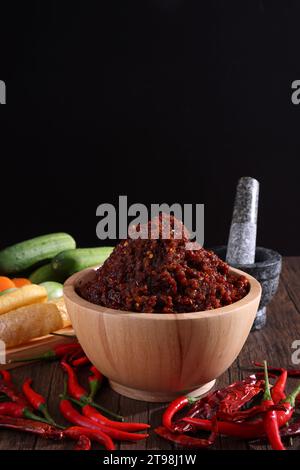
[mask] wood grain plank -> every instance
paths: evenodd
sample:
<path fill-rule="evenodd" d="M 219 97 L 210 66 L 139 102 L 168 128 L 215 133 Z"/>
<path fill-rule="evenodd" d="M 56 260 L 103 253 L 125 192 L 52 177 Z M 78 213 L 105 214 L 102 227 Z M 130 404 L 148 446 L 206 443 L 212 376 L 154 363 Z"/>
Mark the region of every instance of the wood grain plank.
<path fill-rule="evenodd" d="M 27 363 L 18 362 L 14 363 L 12 362 L 28 357 L 40 356 L 56 346 L 70 343 L 74 341 L 74 331 L 72 327 L 67 327 L 56 332 L 63 335 L 70 335 L 70 337 L 64 336 L 60 336 L 52 334 L 47 335 L 43 337 L 33 339 L 27 343 L 16 347 L 8 348 L 6 352 L 6 358 L 7 364 L 0 366 L 4 369 L 12 369 L 29 364 Z"/>
<path fill-rule="evenodd" d="M 63 392 L 65 375 L 61 369 L 58 362 L 53 364 L 52 371 L 52 377 L 50 378 L 48 400 L 49 410 L 54 418 L 59 424 L 70 425 L 60 414 L 58 405 L 59 401 L 59 394 Z M 119 413 L 119 396 L 109 388 L 106 381 L 96 398 L 96 402 L 116 413 Z M 38 438 L 35 448 L 39 450 L 45 449 L 52 450 L 61 450 L 72 449 L 74 445 L 74 442 L 62 442 L 49 441 L 45 442 L 45 440 Z M 87 379 L 88 373 L 88 368 L 85 367 L 79 371 L 78 375 L 80 383 L 88 390 L 88 383 Z M 99 445 L 93 443 L 93 449 L 101 449 Z"/>
<path fill-rule="evenodd" d="M 148 403 L 146 402 L 134 400 L 120 395 L 120 414 L 125 417 L 129 421 L 149 423 Z M 142 440 L 134 443 L 130 442 L 120 442 L 120 450 L 146 450 L 146 440 Z"/>
<path fill-rule="evenodd" d="M 300 257 L 288 257 L 283 260 L 282 273 L 281 278 L 287 291 L 289 296 L 295 307 L 298 313 L 300 314 L 300 291 L 299 287 L 300 271 Z"/>
<path fill-rule="evenodd" d="M 267 308 L 267 326 L 262 330 L 251 333 L 240 357 L 241 366 L 250 365 L 252 361 L 261 361 L 266 358 L 270 364 L 273 363 L 284 366 L 292 366 L 291 359 L 292 352 L 291 345 L 294 340 L 300 338 L 300 326 L 299 315 L 295 307 L 288 294 L 283 282 L 281 282 L 277 293 Z"/>
<path fill-rule="evenodd" d="M 113 391 L 110 387 L 107 381 L 105 381 L 105 382 L 101 388 L 101 389 L 97 395 L 95 401 L 102 406 L 106 408 L 115 413 L 120 414 L 126 418 L 126 417 L 122 412 L 120 408 L 120 395 Z M 116 442 L 116 448 L 119 449 L 119 444 L 120 443 Z M 93 444 L 93 448 L 97 448 Z"/>
<path fill-rule="evenodd" d="M 260 361 L 267 360 L 269 364 L 274 364 L 280 366 L 292 366 L 291 361 L 292 350 L 291 345 L 294 339 L 300 338 L 300 329 L 299 314 L 286 289 L 285 283 L 281 281 L 277 293 L 269 305 L 267 311 L 267 325 L 263 330 L 251 333 L 247 342 L 239 358 L 241 366 L 250 366 L 252 360 Z M 267 448 L 264 444 L 258 444 L 249 444 L 251 448 L 258 450 Z M 288 390 L 292 387 L 291 381 L 289 381 Z M 299 440 L 295 440 L 295 446 L 299 445 Z"/>
<path fill-rule="evenodd" d="M 153 403 L 149 403 L 148 407 L 149 421 L 151 425 L 151 429 L 149 433 L 149 437 L 147 440 L 146 446 L 147 450 L 161 450 L 159 449 L 167 450 L 171 450 L 175 448 L 171 443 L 163 439 L 157 435 L 154 431 L 154 429 L 162 424 L 162 416 L 164 411 L 169 404 Z"/>
<path fill-rule="evenodd" d="M 64 385 L 64 375 L 57 361 L 53 363 L 47 364 L 40 363 L 36 365 L 39 366 L 40 371 L 38 386 L 36 384 L 36 390 L 41 393 L 46 397 L 49 410 L 52 416 L 57 423 L 64 425 L 68 424 L 61 415 L 59 411 L 59 394 L 63 393 Z M 37 450 L 68 450 L 73 448 L 74 443 L 68 441 L 64 442 L 59 442 L 52 440 L 46 440 L 41 438 L 37 438 L 34 449 Z"/>
<path fill-rule="evenodd" d="M 251 361 L 256 360 L 261 361 L 266 358 L 272 364 L 293 367 L 291 356 L 293 351 L 290 346 L 295 339 L 300 339 L 300 291 L 299 287 L 300 269 L 300 257 L 284 259 L 281 281 L 277 293 L 268 307 L 268 319 L 266 327 L 260 331 L 250 333 L 247 341 L 237 360 L 233 364 L 228 371 L 217 380 L 216 387 L 221 388 L 249 374 L 241 369 L 246 366 L 251 366 Z M 111 390 L 106 382 L 98 395 L 96 401 L 106 407 L 122 415 L 127 419 L 131 421 L 149 422 L 152 427 L 149 439 L 138 443 L 121 443 L 120 449 L 125 450 L 129 449 L 166 450 L 174 449 L 173 445 L 155 435 L 153 429 L 161 423 L 162 414 L 166 404 L 158 404 L 141 402 L 122 397 Z M 63 391 L 63 374 L 58 363 L 35 363 L 18 368 L 12 372 L 17 384 L 21 385 L 22 381 L 29 376 L 33 378 L 35 388 L 47 397 L 50 411 L 55 419 L 62 424 L 67 424 L 60 415 L 58 408 L 58 395 Z M 61 443 L 52 441 L 48 441 L 26 434 L 1 430 L 0 450 L 9 449 L 72 449 L 75 443 L 69 442 Z M 246 443 L 245 441 L 231 438 L 219 437 L 213 449 L 231 450 L 248 449 L 259 450 L 266 449 L 266 444 Z M 87 385 L 87 375 L 88 369 L 84 368 L 80 373 L 80 380 L 83 385 Z M 300 449 L 300 439 L 294 439 L 292 450 Z M 290 380 L 289 390 L 295 385 L 296 381 Z"/>

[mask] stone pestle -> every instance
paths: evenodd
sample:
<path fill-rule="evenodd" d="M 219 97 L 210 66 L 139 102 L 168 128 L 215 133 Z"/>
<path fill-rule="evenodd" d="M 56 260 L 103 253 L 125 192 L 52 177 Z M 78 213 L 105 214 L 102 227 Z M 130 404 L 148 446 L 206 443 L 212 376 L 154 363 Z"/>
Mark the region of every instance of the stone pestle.
<path fill-rule="evenodd" d="M 232 219 L 227 249 L 226 260 L 229 265 L 238 265 L 251 264 L 255 262 L 256 240 L 258 203 L 259 193 L 259 184 L 256 179 L 249 177 L 242 177 L 238 182 Z"/>

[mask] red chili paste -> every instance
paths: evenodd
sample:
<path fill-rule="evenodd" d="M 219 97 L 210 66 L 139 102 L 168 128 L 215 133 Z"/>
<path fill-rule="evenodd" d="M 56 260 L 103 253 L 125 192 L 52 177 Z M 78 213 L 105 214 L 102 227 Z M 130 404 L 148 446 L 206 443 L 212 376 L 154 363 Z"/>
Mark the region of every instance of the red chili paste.
<path fill-rule="evenodd" d="M 171 216 L 171 239 L 161 239 L 161 225 L 159 225 L 159 239 L 128 239 L 120 242 L 106 261 L 97 271 L 95 279 L 80 288 L 79 293 L 84 299 L 96 304 L 115 309 L 126 311 L 157 313 L 172 313 L 195 312 L 219 308 L 233 303 L 243 298 L 249 292 L 249 283 L 245 276 L 237 276 L 229 272 L 229 266 L 211 251 L 201 248 L 193 250 L 187 250 L 188 235 L 184 226 Z M 174 220 L 182 226 L 182 239 L 174 238 Z M 157 220 L 148 223 L 148 230 L 155 223 L 157 228 Z"/>

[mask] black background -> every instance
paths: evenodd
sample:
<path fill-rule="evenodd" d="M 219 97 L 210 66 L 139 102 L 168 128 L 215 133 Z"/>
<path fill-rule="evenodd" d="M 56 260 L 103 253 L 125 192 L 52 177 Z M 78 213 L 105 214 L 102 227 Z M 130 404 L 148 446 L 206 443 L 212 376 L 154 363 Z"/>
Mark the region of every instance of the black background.
<path fill-rule="evenodd" d="M 118 195 L 127 194 L 130 203 L 205 203 L 205 245 L 209 246 L 226 243 L 229 229 L 236 182 L 241 175 L 257 177 L 261 184 L 258 243 L 286 254 L 300 254 L 298 227 L 300 199 L 299 184 L 299 141 L 300 106 L 291 103 L 291 82 L 300 78 L 300 1 L 272 0 L 191 2 L 180 0 L 158 0 L 134 2 L 90 2 L 47 1 L 10 2 L 1 8 L 0 78 L 7 83 L 7 105 L 1 107 L 0 149 L 1 155 L 0 180 L 2 200 L 0 246 L 40 234 L 55 231 L 70 231 L 82 246 L 102 244 L 96 238 L 96 207 L 103 202 L 117 203 Z"/>

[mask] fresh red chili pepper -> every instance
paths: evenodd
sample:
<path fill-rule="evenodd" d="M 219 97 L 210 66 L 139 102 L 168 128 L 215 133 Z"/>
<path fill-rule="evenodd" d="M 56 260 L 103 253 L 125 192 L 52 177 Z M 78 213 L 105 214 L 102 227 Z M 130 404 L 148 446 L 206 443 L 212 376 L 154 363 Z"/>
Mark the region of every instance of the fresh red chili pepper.
<path fill-rule="evenodd" d="M 300 382 L 297 387 L 281 402 L 281 405 L 283 405 L 285 409 L 285 411 L 276 411 L 279 428 L 280 428 L 290 421 L 295 409 L 295 403 L 296 399 L 300 392 Z M 260 419 L 252 421 L 253 424 L 260 423 Z"/>
<path fill-rule="evenodd" d="M 61 413 L 65 419 L 74 424 L 79 426 L 88 428 L 93 429 L 99 429 L 99 428 L 96 424 L 92 427 L 89 426 L 89 420 L 85 417 L 80 414 L 73 406 L 69 400 L 65 398 L 61 398 L 59 406 Z"/>
<path fill-rule="evenodd" d="M 12 379 L 11 373 L 9 371 L 5 370 L 0 370 L 0 376 L 2 376 L 2 380 L 7 384 L 10 386 L 14 386 Z"/>
<path fill-rule="evenodd" d="M 14 402 L 30 408 L 30 406 L 26 398 L 23 394 L 18 391 L 14 384 L 5 382 L 2 380 L 0 380 L 0 392 L 6 395 L 10 400 Z"/>
<path fill-rule="evenodd" d="M 69 396 L 86 404 L 90 404 L 96 408 L 100 409 L 104 413 L 111 416 L 117 420 L 123 421 L 123 417 L 116 414 L 96 403 L 89 397 L 87 392 L 79 383 L 76 375 L 73 369 L 69 364 L 64 361 L 61 361 L 61 365 L 68 375 L 67 388 Z"/>
<path fill-rule="evenodd" d="M 51 416 L 48 410 L 45 398 L 41 395 L 32 389 L 31 384 L 32 384 L 32 380 L 31 378 L 27 378 L 24 382 L 22 388 L 23 392 L 26 397 L 28 401 L 34 409 L 42 413 L 48 423 L 57 426 L 57 425 Z"/>
<path fill-rule="evenodd" d="M 74 363 L 72 362 L 82 357 L 84 353 L 80 348 L 79 350 L 75 350 L 74 352 L 70 354 L 66 354 L 62 359 L 70 364 Z"/>
<path fill-rule="evenodd" d="M 181 410 L 187 406 L 192 404 L 198 401 L 199 397 L 180 396 L 170 403 L 167 408 L 163 414 L 162 421 L 163 426 L 171 431 L 174 431 L 174 423 L 172 422 L 173 418 L 177 412 Z"/>
<path fill-rule="evenodd" d="M 220 391 L 218 390 L 213 392 L 212 392 L 207 395 L 203 397 L 193 405 L 187 414 L 187 416 L 211 419 L 213 417 L 217 410 L 219 406 L 220 399 L 218 395 Z M 181 433 L 187 432 L 195 430 L 192 425 L 183 421 L 180 419 L 173 423 L 173 427 L 174 431 Z"/>
<path fill-rule="evenodd" d="M 10 372 L 6 370 L 0 370 L 0 381 L 1 379 L 0 386 L 0 393 L 2 392 L 1 387 L 1 383 L 5 385 L 10 388 L 11 388 L 17 392 L 17 391 L 13 382 L 12 377 Z M 7 401 L 8 397 L 5 393 L 4 395 L 0 395 L 0 401 Z"/>
<path fill-rule="evenodd" d="M 145 423 L 133 423 L 117 422 L 109 419 L 104 416 L 95 409 L 90 405 L 83 405 L 82 409 L 83 415 L 87 417 L 101 425 L 107 426 L 113 428 L 123 431 L 127 431 L 129 432 L 145 430 L 151 427 L 150 425 Z"/>
<path fill-rule="evenodd" d="M 88 399 L 86 390 L 79 384 L 75 373 L 73 369 L 67 362 L 63 361 L 61 361 L 61 365 L 63 369 L 67 372 L 68 377 L 67 386 L 68 394 L 72 397 L 78 400 L 86 401 Z"/>
<path fill-rule="evenodd" d="M 67 354 L 71 354 L 77 352 L 82 351 L 82 349 L 81 345 L 77 342 L 73 342 L 67 344 L 55 346 L 53 349 L 45 353 L 42 357 L 46 358 L 44 359 L 51 358 L 58 359 L 63 357 Z"/>
<path fill-rule="evenodd" d="M 273 402 L 276 404 L 282 401 L 286 397 L 285 390 L 287 379 L 287 370 L 284 369 L 271 389 L 271 394 Z"/>
<path fill-rule="evenodd" d="M 91 450 L 91 442 L 89 438 L 85 435 L 81 435 L 78 440 L 73 449 L 77 451 L 87 451 Z"/>
<path fill-rule="evenodd" d="M 22 386 L 22 389 L 24 394 L 33 408 L 39 411 L 41 411 L 41 407 L 45 407 L 46 403 L 46 401 L 44 397 L 33 390 L 31 386 L 32 382 L 32 378 L 27 378 L 24 382 Z"/>
<path fill-rule="evenodd" d="M 115 446 L 111 438 L 105 433 L 100 430 L 90 429 L 85 428 L 87 427 L 73 426 L 63 431 L 63 436 L 74 440 L 78 439 L 83 435 L 87 437 L 92 441 L 98 442 L 102 445 L 108 450 L 115 450 Z"/>
<path fill-rule="evenodd" d="M 38 360 L 41 360 L 50 361 L 62 358 L 72 353 L 82 351 L 82 349 L 79 343 L 77 342 L 72 342 L 74 343 L 70 343 L 62 345 L 55 346 L 50 350 L 39 356 L 28 357 L 22 358 L 16 360 L 12 360 L 11 363 L 26 362 L 30 362 Z"/>
<path fill-rule="evenodd" d="M 0 428 L 11 429 L 19 431 L 22 431 L 37 435 L 43 438 L 59 440 L 69 439 L 77 441 L 83 435 L 87 436 L 91 440 L 104 445 L 107 450 L 115 450 L 115 447 L 110 437 L 100 431 L 91 430 L 84 427 L 71 427 L 63 431 L 59 430 L 53 426 L 42 422 L 38 422 L 28 419 L 5 416 L 0 416 Z"/>
<path fill-rule="evenodd" d="M 91 375 L 88 376 L 89 385 L 90 391 L 89 398 L 93 400 L 95 396 L 100 388 L 103 381 L 103 376 L 101 372 L 93 365 L 90 367 L 90 371 Z"/>
<path fill-rule="evenodd" d="M 273 450 L 286 450 L 281 440 L 279 429 L 279 425 L 276 411 L 272 410 L 266 412 L 263 417 L 264 430 L 268 438 L 270 444 Z M 268 407 L 275 405 L 271 396 L 269 380 L 268 375 L 267 363 L 268 362 L 264 361 L 264 367 L 265 389 L 262 401 L 262 404 Z"/>
<path fill-rule="evenodd" d="M 90 361 L 86 355 L 83 355 L 78 358 L 73 360 L 72 362 L 72 366 L 75 367 L 80 367 L 84 365 L 90 364 Z"/>
<path fill-rule="evenodd" d="M 24 417 L 24 418 L 28 417 L 26 411 L 27 410 L 24 406 L 17 403 L 10 401 L 6 401 L 8 402 L 0 403 L 0 415 L 16 417 Z M 28 412 L 30 413 L 29 409 Z"/>
<path fill-rule="evenodd" d="M 300 369 L 286 369 L 277 367 L 269 366 L 268 367 L 268 371 L 273 373 L 280 374 L 285 370 L 287 370 L 287 373 L 288 377 L 295 378 L 296 378 L 300 377 Z M 253 363 L 256 367 L 260 367 L 262 368 L 264 367 L 262 363 L 258 362 L 253 362 Z"/>
<path fill-rule="evenodd" d="M 61 412 L 65 418 L 73 424 L 95 430 L 99 430 L 105 433 L 114 439 L 118 440 L 135 441 L 144 439 L 148 437 L 148 434 L 144 434 L 130 433 L 106 426 L 107 425 L 102 425 L 80 414 L 73 406 L 69 400 L 63 399 L 60 402 L 60 408 Z"/>
<path fill-rule="evenodd" d="M 0 415 L 9 416 L 19 418 L 26 418 L 42 422 L 49 422 L 45 420 L 46 419 L 39 417 L 41 416 L 36 415 L 27 408 L 20 404 L 13 402 L 3 402 L 5 403 L 0 403 Z"/>
<path fill-rule="evenodd" d="M 122 422 L 114 421 L 109 419 L 103 415 L 93 407 L 90 405 L 85 405 L 81 403 L 76 401 L 82 407 L 82 411 L 83 415 L 100 424 L 104 425 L 121 430 L 130 432 L 137 431 L 141 431 L 150 428 L 150 425 L 145 423 L 127 422 Z"/>
<path fill-rule="evenodd" d="M 186 448 L 206 448 L 214 443 L 214 439 L 209 439 L 197 438 L 189 436 L 185 434 L 174 433 L 162 426 L 160 426 L 153 431 L 157 434 L 165 439 L 182 446 Z"/>

